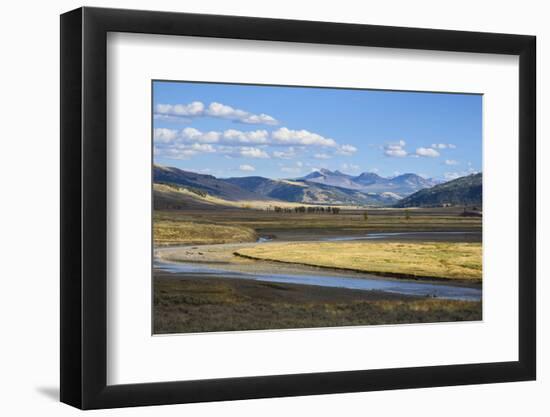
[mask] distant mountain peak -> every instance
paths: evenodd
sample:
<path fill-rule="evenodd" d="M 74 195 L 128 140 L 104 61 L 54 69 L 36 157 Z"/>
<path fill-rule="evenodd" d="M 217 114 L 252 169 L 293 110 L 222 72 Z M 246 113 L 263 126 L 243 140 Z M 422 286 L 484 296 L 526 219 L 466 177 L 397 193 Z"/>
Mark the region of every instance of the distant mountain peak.
<path fill-rule="evenodd" d="M 303 180 L 313 179 L 315 178 L 322 177 L 323 175 L 323 173 L 318 170 L 316 170 L 298 179 Z"/>
<path fill-rule="evenodd" d="M 332 172 L 333 175 L 344 176 L 348 177 L 350 175 L 340 172 L 342 171 L 336 170 Z"/>
<path fill-rule="evenodd" d="M 380 179 L 384 178 L 382 177 L 376 173 L 372 172 L 364 172 L 362 173 L 356 177 L 354 178 L 359 180 L 362 179 Z"/>

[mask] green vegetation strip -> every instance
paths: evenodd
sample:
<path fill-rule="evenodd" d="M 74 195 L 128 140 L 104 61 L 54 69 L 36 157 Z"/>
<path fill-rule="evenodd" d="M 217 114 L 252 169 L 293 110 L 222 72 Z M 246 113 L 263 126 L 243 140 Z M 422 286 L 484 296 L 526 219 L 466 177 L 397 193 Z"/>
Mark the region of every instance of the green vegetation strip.
<path fill-rule="evenodd" d="M 480 243 L 442 243 L 438 242 L 408 243 L 386 242 L 381 243 L 363 242 L 315 242 L 313 243 L 282 243 L 264 244 L 239 250 L 234 254 L 253 259 L 357 271 L 389 276 L 408 278 L 426 278 L 456 280 L 467 280 L 471 282 L 481 282 L 482 276 L 482 247 Z"/>

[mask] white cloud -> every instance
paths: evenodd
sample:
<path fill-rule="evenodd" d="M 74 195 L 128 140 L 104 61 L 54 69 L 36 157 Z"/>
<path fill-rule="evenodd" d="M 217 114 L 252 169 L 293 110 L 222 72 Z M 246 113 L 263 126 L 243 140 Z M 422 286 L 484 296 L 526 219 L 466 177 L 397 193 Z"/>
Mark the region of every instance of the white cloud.
<path fill-rule="evenodd" d="M 444 173 L 444 177 L 446 180 L 450 180 L 465 176 L 466 176 L 477 173 L 478 171 L 472 168 L 469 168 L 469 169 L 465 171 L 455 172 L 446 172 Z"/>
<path fill-rule="evenodd" d="M 186 148 L 182 148 L 172 147 L 173 148 L 159 149 L 156 156 L 161 156 L 168 159 L 183 160 L 188 159 L 192 156 L 196 155 L 198 152 L 195 150 Z"/>
<path fill-rule="evenodd" d="M 326 147 L 336 147 L 337 143 L 333 139 L 324 137 L 318 134 L 310 132 L 306 130 L 293 130 L 283 127 L 277 130 L 272 132 L 271 135 L 274 144 L 287 145 L 321 146 Z"/>
<path fill-rule="evenodd" d="M 243 131 L 232 129 L 225 130 L 224 132 L 214 131 L 203 132 L 193 127 L 187 127 L 179 131 L 174 129 L 158 128 L 154 130 L 154 139 L 157 144 L 178 143 L 189 143 L 193 142 L 204 143 L 218 143 L 226 145 L 264 145 L 269 143 L 269 132 L 265 130 Z"/>
<path fill-rule="evenodd" d="M 314 156 L 315 159 L 326 160 L 331 158 L 331 156 L 325 153 L 318 153 L 314 154 Z"/>
<path fill-rule="evenodd" d="M 156 128 L 155 127 L 153 137 L 154 135 L 154 141 L 157 143 L 168 143 L 173 141 L 178 137 L 178 133 L 176 130 L 163 128 Z"/>
<path fill-rule="evenodd" d="M 168 159 L 187 159 L 198 154 L 213 153 L 217 151 L 215 147 L 210 144 L 192 143 L 194 144 L 183 144 L 179 143 L 169 147 L 155 147 L 155 156 L 160 156 L 164 157 Z"/>
<path fill-rule="evenodd" d="M 255 170 L 256 169 L 252 166 L 247 164 L 244 164 L 239 166 L 239 169 L 244 172 L 254 172 Z"/>
<path fill-rule="evenodd" d="M 205 153 L 212 153 L 216 151 L 216 150 L 212 145 L 208 144 L 193 143 L 188 149 L 191 149 L 198 152 Z"/>
<path fill-rule="evenodd" d="M 157 104 L 155 109 L 156 114 L 160 115 L 181 116 L 189 117 L 202 115 L 205 107 L 203 103 L 199 101 L 195 101 L 188 104 Z"/>
<path fill-rule="evenodd" d="M 278 129 L 270 134 L 267 130 L 242 131 L 235 129 L 228 129 L 224 131 L 210 131 L 204 132 L 192 127 L 187 127 L 181 130 L 158 128 L 154 130 L 154 139 L 157 144 L 164 143 L 189 143 L 193 142 L 206 143 L 217 143 L 230 146 L 251 145 L 270 145 L 275 146 L 286 145 L 305 146 L 327 146 L 332 147 L 337 145 L 333 139 L 325 138 L 317 134 L 303 130 L 296 131 L 285 128 Z M 343 154 L 350 154 L 356 151 L 356 148 L 350 145 L 345 145 L 340 148 Z M 290 146 L 287 153 L 279 151 L 278 155 L 283 158 L 289 158 L 295 154 L 295 150 Z"/>
<path fill-rule="evenodd" d="M 391 157 L 404 157 L 408 155 L 407 151 L 404 148 L 406 144 L 407 143 L 403 140 L 399 140 L 398 142 L 390 143 L 387 144 L 383 147 L 385 155 Z"/>
<path fill-rule="evenodd" d="M 304 165 L 301 161 L 297 161 L 294 165 L 286 166 L 282 166 L 281 169 L 282 172 L 293 174 L 298 174 L 302 172 L 303 165 Z"/>
<path fill-rule="evenodd" d="M 431 158 L 440 156 L 440 153 L 434 149 L 432 148 L 427 148 L 421 147 L 416 149 L 416 155 L 424 157 L 431 157 Z"/>
<path fill-rule="evenodd" d="M 251 147 L 241 147 L 239 151 L 239 155 L 242 157 L 253 158 L 265 159 L 269 158 L 269 154 L 263 150 L 259 148 Z"/>
<path fill-rule="evenodd" d="M 452 180 L 458 178 L 462 176 L 461 173 L 457 172 L 447 172 L 445 173 L 444 174 L 444 178 L 447 180 Z"/>
<path fill-rule="evenodd" d="M 455 149 L 456 147 L 456 145 L 452 144 L 438 143 L 440 144 L 432 144 L 431 147 L 435 149 L 447 149 L 447 148 L 451 149 Z"/>
<path fill-rule="evenodd" d="M 255 114 L 239 109 L 234 108 L 228 105 L 217 102 L 212 102 L 206 107 L 201 101 L 195 101 L 188 104 L 157 104 L 155 108 L 155 118 L 171 117 L 174 118 L 182 118 L 186 119 L 200 117 L 211 117 L 220 118 L 243 123 L 250 124 L 276 125 L 280 123 L 273 117 L 265 113 Z"/>
<path fill-rule="evenodd" d="M 192 127 L 188 127 L 183 129 L 180 133 L 179 138 L 183 141 L 188 141 L 206 143 L 217 143 L 220 139 L 221 133 L 216 131 L 202 132 Z"/>
<path fill-rule="evenodd" d="M 359 166 L 351 163 L 346 163 L 342 164 L 342 169 L 349 172 L 358 172 L 360 168 Z"/>
<path fill-rule="evenodd" d="M 252 124 L 256 124 L 275 125 L 279 124 L 279 123 L 276 119 L 269 115 L 262 113 L 258 115 L 252 114 L 251 114 L 240 121 L 244 122 L 242 123 Z"/>
<path fill-rule="evenodd" d="M 390 149 L 392 148 L 384 150 L 385 155 L 392 157 L 403 157 L 407 156 L 407 152 L 403 149 L 402 148 Z"/>
<path fill-rule="evenodd" d="M 294 147 L 290 147 L 285 151 L 275 151 L 272 153 L 273 157 L 281 159 L 291 159 L 297 156 L 296 152 Z"/>
<path fill-rule="evenodd" d="M 355 146 L 349 145 L 345 145 L 340 146 L 337 152 L 339 155 L 350 156 L 354 154 L 358 150 Z"/>
<path fill-rule="evenodd" d="M 218 117 L 232 119 L 236 119 L 246 117 L 248 114 L 248 112 L 231 107 L 231 106 L 216 102 L 212 102 L 208 107 L 206 114 L 213 117 Z"/>
<path fill-rule="evenodd" d="M 267 144 L 268 140 L 269 133 L 265 130 L 247 131 L 241 131 L 233 129 L 229 129 L 223 132 L 222 141 L 225 144 L 250 144 L 254 145 Z"/>
<path fill-rule="evenodd" d="M 161 114 L 154 114 L 153 116 L 155 120 L 173 123 L 176 123 L 183 124 L 189 123 L 193 120 L 190 118 Z"/>
<path fill-rule="evenodd" d="M 177 150 L 179 149 L 174 149 L 172 153 L 172 155 L 170 155 L 170 159 L 187 159 L 197 154 L 197 152 L 193 150 L 189 149 Z"/>
<path fill-rule="evenodd" d="M 446 161 L 445 159 L 445 164 L 448 165 L 458 165 L 459 163 L 459 162 L 455 160 L 447 159 Z"/>

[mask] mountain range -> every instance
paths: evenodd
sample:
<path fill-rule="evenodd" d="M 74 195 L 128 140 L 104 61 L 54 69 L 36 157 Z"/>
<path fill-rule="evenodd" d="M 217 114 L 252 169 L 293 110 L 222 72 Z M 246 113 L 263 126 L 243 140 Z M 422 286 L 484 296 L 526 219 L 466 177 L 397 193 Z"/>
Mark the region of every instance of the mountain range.
<path fill-rule="evenodd" d="M 276 200 L 290 202 L 318 204 L 368 205 L 385 206 L 393 204 L 400 198 L 392 193 L 382 192 L 378 193 L 364 192 L 352 189 L 324 184 L 301 179 L 291 180 L 275 180 L 257 176 L 228 178 L 224 179 L 213 177 L 215 176 L 186 171 L 172 167 L 166 167 L 154 165 L 153 178 L 155 183 L 177 185 L 199 193 L 204 193 L 231 201 L 247 201 Z"/>
<path fill-rule="evenodd" d="M 279 201 L 309 204 L 389 206 L 409 207 L 416 204 L 423 205 L 448 203 L 457 204 L 462 196 L 469 201 L 477 201 L 475 196 L 467 191 L 460 191 L 461 184 L 450 188 L 432 179 L 427 179 L 411 173 L 389 178 L 382 177 L 374 173 L 364 173 L 354 176 L 337 171 L 322 169 L 300 178 L 290 179 L 271 179 L 259 176 L 224 178 L 182 170 L 177 168 L 154 165 L 154 183 L 174 185 L 184 188 L 197 196 L 208 195 L 230 201 Z M 169 195 L 155 190 L 155 204 L 164 208 L 175 207 L 173 192 Z M 406 196 L 417 196 L 410 199 Z"/>
<path fill-rule="evenodd" d="M 364 192 L 380 193 L 381 192 L 390 192 L 395 194 L 397 198 L 402 198 L 419 190 L 437 185 L 441 182 L 433 179 L 426 179 L 414 173 L 408 173 L 389 178 L 380 176 L 372 172 L 364 172 L 357 176 L 353 176 L 337 171 L 332 171 L 325 169 L 321 169 L 311 173 L 299 179 L 305 181 L 357 190 Z"/>

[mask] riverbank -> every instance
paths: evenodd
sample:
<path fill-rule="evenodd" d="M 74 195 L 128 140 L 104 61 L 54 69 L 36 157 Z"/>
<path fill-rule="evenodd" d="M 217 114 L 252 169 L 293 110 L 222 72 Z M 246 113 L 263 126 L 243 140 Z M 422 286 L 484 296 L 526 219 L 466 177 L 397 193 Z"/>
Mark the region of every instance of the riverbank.
<path fill-rule="evenodd" d="M 431 283 L 465 287 L 480 288 L 481 282 L 481 267 L 479 263 L 479 279 L 456 276 L 452 279 L 436 276 L 432 270 L 432 275 L 423 274 L 416 270 L 416 274 L 411 273 L 410 265 L 403 265 L 404 255 L 393 256 L 396 262 L 382 262 L 382 266 L 390 266 L 394 269 L 377 270 L 374 267 L 387 257 L 390 252 L 379 254 L 373 253 L 374 258 L 373 262 L 363 265 L 365 269 L 357 268 L 352 261 L 342 263 L 346 253 L 345 249 L 351 244 L 360 250 L 356 257 L 364 262 L 365 251 L 362 242 L 351 243 L 346 241 L 326 242 L 332 247 L 329 254 L 338 253 L 338 257 L 330 257 L 331 264 L 320 265 L 313 256 L 307 256 L 304 262 L 299 262 L 299 258 L 286 261 L 277 259 L 277 255 L 285 257 L 292 255 L 291 249 L 305 245 L 309 248 L 320 243 L 265 242 L 261 243 L 241 243 L 210 245 L 190 245 L 156 248 L 155 257 L 158 261 L 178 264 L 182 270 L 185 265 L 202 265 L 220 270 L 243 274 L 313 275 L 318 276 L 376 279 L 382 277 L 395 279 L 399 281 L 416 281 L 420 280 Z M 446 254 L 431 249 L 431 254 L 437 257 L 439 264 Z M 377 240 L 370 243 L 376 247 L 395 244 L 391 242 L 381 242 Z M 443 244 L 434 242 L 435 247 L 439 248 Z M 254 256 L 254 252 L 260 252 L 260 256 Z M 348 251 L 347 255 L 353 258 L 353 254 Z M 426 265 L 420 263 L 420 267 L 425 269 Z M 410 268 L 405 272 L 402 271 L 404 267 Z M 404 243 L 407 247 L 412 244 Z M 337 245 L 334 249 L 332 245 Z"/>
<path fill-rule="evenodd" d="M 483 319 L 481 302 L 436 299 L 423 297 L 406 296 L 378 291 L 366 291 L 239 279 L 211 278 L 197 277 L 190 274 L 177 274 L 155 270 L 153 314 L 155 334 L 227 331 L 306 328 L 388 324 L 474 321 Z"/>

